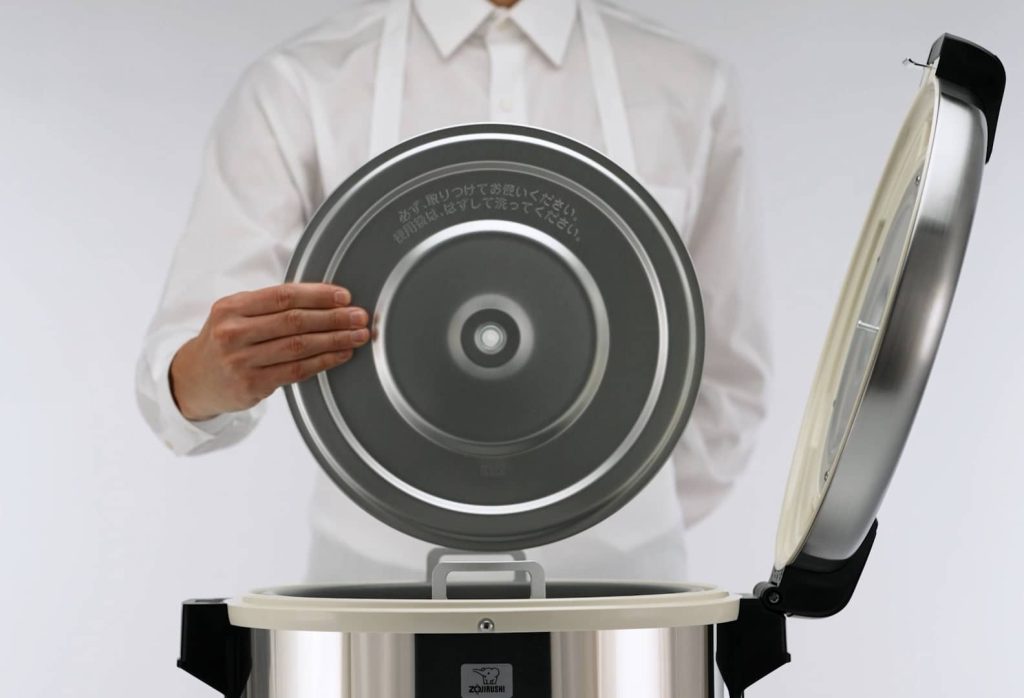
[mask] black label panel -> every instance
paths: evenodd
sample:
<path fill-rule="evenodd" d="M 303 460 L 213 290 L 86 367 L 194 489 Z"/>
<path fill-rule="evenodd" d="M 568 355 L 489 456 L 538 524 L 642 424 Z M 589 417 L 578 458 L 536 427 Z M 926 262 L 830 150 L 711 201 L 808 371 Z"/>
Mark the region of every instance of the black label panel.
<path fill-rule="evenodd" d="M 490 634 L 420 634 L 415 637 L 415 698 L 551 698 L 551 642 L 549 633 Z"/>

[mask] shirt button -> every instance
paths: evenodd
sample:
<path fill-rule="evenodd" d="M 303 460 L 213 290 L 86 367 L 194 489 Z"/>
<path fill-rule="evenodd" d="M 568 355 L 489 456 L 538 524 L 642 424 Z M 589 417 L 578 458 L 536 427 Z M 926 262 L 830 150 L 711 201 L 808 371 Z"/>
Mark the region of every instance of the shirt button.
<path fill-rule="evenodd" d="M 503 112 L 511 112 L 513 107 L 513 102 L 511 98 L 507 97 L 503 97 L 499 99 L 498 104 L 499 109 Z"/>

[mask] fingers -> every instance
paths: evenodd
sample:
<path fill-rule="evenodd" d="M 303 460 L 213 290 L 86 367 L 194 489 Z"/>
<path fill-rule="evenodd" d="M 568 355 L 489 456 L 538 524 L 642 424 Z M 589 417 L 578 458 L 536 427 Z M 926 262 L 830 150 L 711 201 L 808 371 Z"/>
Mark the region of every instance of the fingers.
<path fill-rule="evenodd" d="M 254 345 L 245 351 L 248 364 L 255 367 L 263 367 L 300 361 L 320 355 L 353 350 L 367 343 L 370 333 L 365 329 L 351 331 L 347 330 L 304 334 L 283 337 Z"/>
<path fill-rule="evenodd" d="M 346 350 L 322 354 L 301 360 L 267 367 L 259 369 L 259 380 L 269 387 L 268 394 L 277 387 L 306 380 L 321 372 L 348 362 L 353 356 L 353 350 Z"/>
<path fill-rule="evenodd" d="M 324 310 L 313 310 L 296 308 L 273 314 L 237 319 L 238 329 L 234 338 L 239 346 L 258 343 L 289 336 L 345 330 L 356 330 L 366 328 L 369 322 L 368 313 L 362 308 L 348 306 Z"/>
<path fill-rule="evenodd" d="M 330 309 L 348 305 L 351 301 L 351 294 L 347 289 L 332 284 L 320 283 L 287 283 L 252 291 L 238 293 L 220 300 L 214 307 L 215 313 L 248 316 L 257 316 L 284 312 L 295 308 L 318 309 Z"/>
<path fill-rule="evenodd" d="M 289 283 L 225 297 L 215 302 L 197 341 L 203 350 L 197 355 L 202 359 L 198 371 L 206 387 L 204 392 L 215 397 L 207 402 L 210 409 L 199 412 L 212 414 L 246 408 L 262 400 L 280 386 L 300 381 L 351 360 L 355 349 L 370 341 L 368 313 L 363 309 L 351 306 L 351 293 L 342 287 L 325 283 Z"/>

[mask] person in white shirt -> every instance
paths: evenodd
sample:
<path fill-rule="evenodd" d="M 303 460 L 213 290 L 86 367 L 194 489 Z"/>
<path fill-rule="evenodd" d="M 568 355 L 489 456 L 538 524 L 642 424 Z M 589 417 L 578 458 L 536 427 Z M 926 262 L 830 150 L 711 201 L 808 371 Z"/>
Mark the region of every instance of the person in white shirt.
<path fill-rule="evenodd" d="M 207 452 L 234 444 L 254 428 L 275 388 L 342 365 L 369 340 L 366 312 L 345 288 L 323 284 L 280 284 L 293 250 L 318 205 L 361 163 L 406 137 L 453 124 L 488 121 L 520 123 L 563 133 L 606 153 L 645 185 L 668 213 L 692 258 L 702 290 L 706 320 L 706 353 L 701 389 L 690 421 L 667 464 L 637 496 L 611 517 L 572 538 L 527 552 L 555 577 L 682 579 L 687 575 L 684 530 L 713 510 L 747 464 L 765 408 L 766 381 L 770 367 L 760 236 L 748 201 L 745 157 L 734 80 L 722 63 L 624 10 L 588 0 L 373 0 L 353 5 L 260 58 L 245 73 L 214 124 L 192 213 L 172 262 L 162 300 L 148 332 L 136 373 L 140 408 L 155 432 L 179 455 Z M 311 582 L 421 578 L 429 544 L 395 531 L 367 515 L 319 472 L 312 503 L 313 538 L 308 576 Z"/>

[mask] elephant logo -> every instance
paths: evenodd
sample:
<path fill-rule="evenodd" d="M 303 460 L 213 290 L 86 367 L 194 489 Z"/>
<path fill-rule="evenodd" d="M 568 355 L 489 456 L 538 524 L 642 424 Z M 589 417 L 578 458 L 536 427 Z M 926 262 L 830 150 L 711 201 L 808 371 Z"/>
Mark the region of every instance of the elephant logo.
<path fill-rule="evenodd" d="M 472 671 L 479 676 L 483 685 L 496 685 L 500 674 L 500 669 L 492 666 L 476 668 Z"/>
<path fill-rule="evenodd" d="M 461 668 L 462 698 L 478 698 L 482 696 L 489 696 L 495 698 L 513 698 L 513 666 L 509 663 L 494 663 L 463 664 Z"/>

